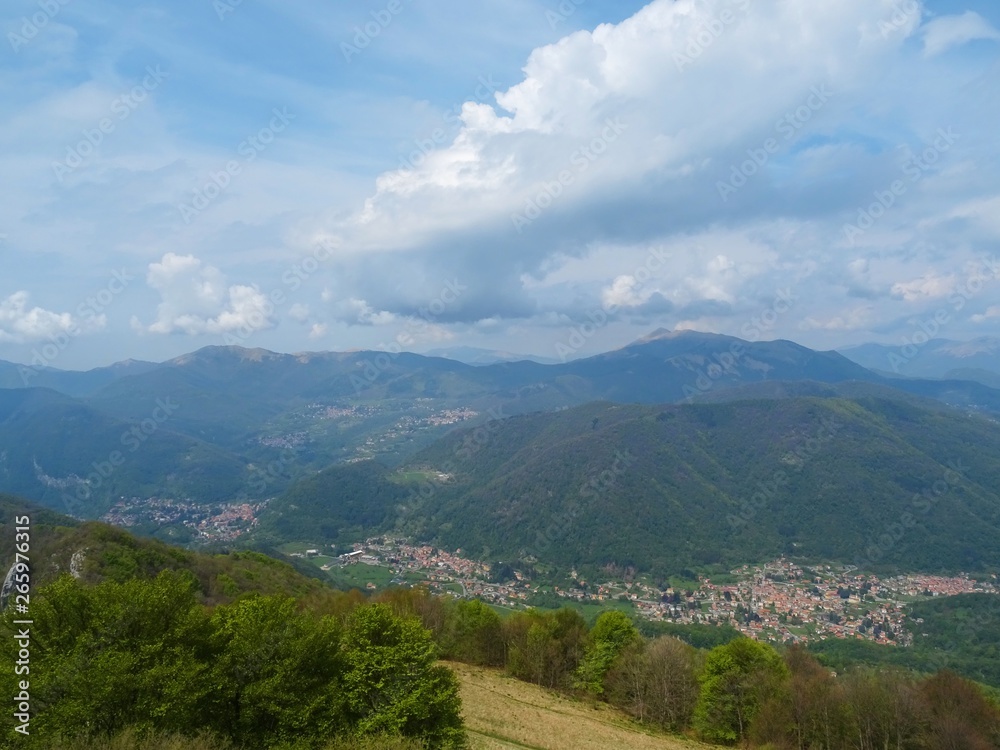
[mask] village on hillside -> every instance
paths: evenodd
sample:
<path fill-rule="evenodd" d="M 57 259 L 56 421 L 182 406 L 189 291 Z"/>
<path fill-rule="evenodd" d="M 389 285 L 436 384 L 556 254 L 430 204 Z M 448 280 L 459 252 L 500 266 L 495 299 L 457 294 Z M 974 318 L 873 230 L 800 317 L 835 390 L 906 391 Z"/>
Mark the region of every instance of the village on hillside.
<path fill-rule="evenodd" d="M 731 571 L 724 584 L 702 577 L 697 587 L 659 589 L 644 580 L 587 582 L 574 572 L 572 586 L 546 586 L 514 570 L 510 581 L 492 581 L 490 565 L 464 558 L 459 551 L 452 553 L 425 545 L 415 546 L 406 540 L 377 537 L 355 545 L 353 551 L 338 556 L 324 555 L 319 548 L 296 554 L 326 560 L 321 566 L 327 570 L 352 564 L 387 569 L 392 573 L 391 585 L 405 585 L 418 572 L 432 591 L 480 599 L 501 607 L 516 609 L 559 601 L 593 604 L 629 603 L 640 616 L 655 621 L 691 624 L 729 625 L 757 639 L 793 642 L 832 638 L 853 638 L 888 644 L 908 645 L 911 637 L 904 625 L 906 604 L 920 599 L 977 592 L 1000 594 L 998 581 L 981 582 L 964 575 L 950 577 L 913 574 L 883 578 L 859 572 L 851 566 L 824 565 L 806 566 L 782 559 L 756 566 L 746 565 Z M 379 588 L 372 580 L 363 586 L 370 590 Z"/>

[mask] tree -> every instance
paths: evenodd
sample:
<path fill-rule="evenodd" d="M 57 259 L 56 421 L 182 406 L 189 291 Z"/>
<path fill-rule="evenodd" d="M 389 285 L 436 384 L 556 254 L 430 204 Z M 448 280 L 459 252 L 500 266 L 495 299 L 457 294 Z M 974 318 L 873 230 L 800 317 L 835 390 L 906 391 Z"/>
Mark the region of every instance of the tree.
<path fill-rule="evenodd" d="M 130 725 L 140 730 L 182 731 L 205 724 L 205 700 L 211 689 L 207 668 L 209 622 L 205 611 L 195 603 L 193 579 L 188 575 L 165 572 L 150 581 L 107 582 L 91 588 L 66 575 L 40 590 L 32 602 L 31 678 L 33 705 L 37 712 L 30 729 L 42 737 L 57 733 L 92 737 L 111 735 Z"/>
<path fill-rule="evenodd" d="M 842 692 L 830 670 L 822 665 L 804 647 L 794 646 L 786 653 L 785 660 L 791 673 L 789 697 L 794 736 L 797 748 L 821 747 L 832 748 L 839 742 L 844 732 L 845 709 Z"/>
<path fill-rule="evenodd" d="M 423 626 L 430 630 L 435 640 L 439 642 L 447 621 L 446 602 L 440 597 L 434 595 L 424 586 L 409 588 L 392 588 L 380 594 L 375 601 L 388 605 L 397 617 L 415 617 L 420 620 Z"/>
<path fill-rule="evenodd" d="M 916 735 L 919 724 L 919 704 L 914 680 L 907 674 L 893 670 L 857 670 L 848 674 L 843 682 L 846 703 L 849 714 L 849 733 L 857 750 L 882 750 L 886 748 L 907 748 Z"/>
<path fill-rule="evenodd" d="M 922 682 L 919 688 L 921 715 L 925 720 L 924 741 L 925 746 L 947 750 L 986 750 L 1000 746 L 1000 709 L 989 701 L 978 686 L 948 671 L 943 671 Z"/>
<path fill-rule="evenodd" d="M 698 650 L 675 638 L 664 636 L 650 642 L 636 641 L 626 647 L 610 669 L 606 679 L 607 695 L 610 702 L 624 709 L 641 721 L 646 721 L 674 731 L 679 731 L 689 726 L 699 691 L 697 676 L 700 667 Z"/>
<path fill-rule="evenodd" d="M 767 698 L 787 688 L 788 669 L 773 647 L 747 638 L 739 638 L 725 645 L 717 647 L 708 654 L 700 680 L 700 692 L 694 715 L 695 726 L 706 739 L 722 743 L 733 743 L 744 740 L 756 715 Z"/>
<path fill-rule="evenodd" d="M 346 723 L 344 700 L 340 684 L 343 669 L 339 651 L 340 625 L 333 617 L 318 618 L 297 611 L 295 599 L 255 596 L 216 610 L 213 616 L 213 641 L 216 651 L 212 666 L 213 683 L 217 686 L 212 696 L 216 728 L 245 747 L 267 747 L 305 737 L 328 737 L 344 730 Z"/>
<path fill-rule="evenodd" d="M 605 693 L 605 678 L 612 665 L 626 647 L 639 641 L 641 637 L 633 622 L 623 611 L 612 609 L 602 613 L 589 633 L 582 661 L 576 673 L 575 686 L 586 690 L 594 695 L 601 696 Z"/>
<path fill-rule="evenodd" d="M 587 632 L 586 624 L 579 612 L 568 607 L 554 612 L 543 612 L 533 609 L 526 612 L 514 614 L 502 621 L 502 635 L 506 652 L 506 663 L 508 672 L 519 679 L 553 689 L 569 687 L 570 678 L 579 665 Z"/>
<path fill-rule="evenodd" d="M 416 619 L 396 617 L 387 605 L 375 604 L 359 608 L 348 618 L 342 644 L 342 653 L 346 668 L 343 681 L 348 710 L 355 732 L 362 735 L 385 733 L 420 738 L 431 748 L 464 748 L 465 739 L 460 716 L 460 701 L 457 681 L 451 670 L 435 665 L 437 651 L 430 634 Z"/>
<path fill-rule="evenodd" d="M 486 666 L 502 666 L 504 657 L 501 636 L 501 620 L 498 614 L 480 600 L 459 600 L 449 607 L 442 635 L 440 640 L 443 654 L 446 658 L 453 659 L 467 663 Z"/>

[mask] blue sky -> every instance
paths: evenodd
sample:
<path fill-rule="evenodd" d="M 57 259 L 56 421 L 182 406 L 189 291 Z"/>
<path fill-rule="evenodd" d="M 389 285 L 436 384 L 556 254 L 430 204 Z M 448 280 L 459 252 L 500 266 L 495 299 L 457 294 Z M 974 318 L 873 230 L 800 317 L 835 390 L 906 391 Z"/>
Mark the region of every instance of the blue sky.
<path fill-rule="evenodd" d="M 15 0 L 4 5 L 0 59 L 3 197 L 0 203 L 0 358 L 66 368 L 92 367 L 127 357 L 160 360 L 210 344 L 239 344 L 283 351 L 480 346 L 551 356 L 616 347 L 655 328 L 691 328 L 833 348 L 869 341 L 903 343 L 927 330 L 955 340 L 998 334 L 1000 318 L 1000 176 L 996 130 L 1000 105 L 1000 12 L 995 3 L 900 0 L 659 0 L 655 2 L 391 0 L 332 5 L 260 0 L 203 0 L 187 4 Z"/>

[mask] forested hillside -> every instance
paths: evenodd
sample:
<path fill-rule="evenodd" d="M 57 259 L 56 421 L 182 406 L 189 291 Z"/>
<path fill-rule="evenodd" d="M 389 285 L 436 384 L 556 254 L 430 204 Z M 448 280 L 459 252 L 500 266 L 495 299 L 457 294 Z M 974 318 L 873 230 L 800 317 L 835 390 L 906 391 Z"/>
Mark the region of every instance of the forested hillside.
<path fill-rule="evenodd" d="M 631 568 L 668 574 L 701 565 L 731 566 L 781 555 L 836 560 L 872 568 L 903 566 L 910 570 L 975 570 L 1000 565 L 1000 427 L 995 421 L 923 406 L 917 401 L 863 396 L 855 398 L 787 398 L 659 407 L 595 404 L 560 413 L 520 416 L 492 426 L 491 431 L 458 431 L 418 455 L 407 468 L 448 474 L 447 481 L 429 481 L 407 516 L 405 526 L 417 536 L 498 559 L 538 559 L 564 566 Z"/>

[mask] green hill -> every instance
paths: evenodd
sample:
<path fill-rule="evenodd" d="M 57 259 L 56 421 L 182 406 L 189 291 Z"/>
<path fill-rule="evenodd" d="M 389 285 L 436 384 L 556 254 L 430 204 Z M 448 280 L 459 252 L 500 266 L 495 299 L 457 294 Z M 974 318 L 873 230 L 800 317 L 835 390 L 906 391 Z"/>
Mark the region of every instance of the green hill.
<path fill-rule="evenodd" d="M 148 398 L 143 417 L 132 420 L 119 420 L 67 396 L 45 389 L 0 390 L 0 490 L 35 499 L 46 505 L 80 516 L 98 516 L 118 497 L 161 495 L 210 501 L 236 496 L 248 478 L 244 462 L 228 451 L 174 431 L 172 421 L 185 406 L 167 398 Z"/>
<path fill-rule="evenodd" d="M 295 483 L 282 495 L 269 503 L 261 515 L 255 537 L 265 541 L 281 542 L 290 540 L 335 543 L 360 539 L 384 529 L 395 520 L 398 507 L 408 498 L 409 492 L 398 483 L 392 481 L 389 470 L 372 460 L 332 467 Z"/>
<path fill-rule="evenodd" d="M 30 519 L 30 553 L 33 590 L 46 585 L 65 573 L 70 573 L 85 583 L 96 584 L 105 581 L 124 582 L 135 578 L 150 579 L 164 571 L 189 572 L 196 581 L 200 597 L 207 603 L 230 601 L 242 594 L 251 592 L 325 598 L 339 596 L 329 586 L 297 569 L 292 564 L 258 552 L 244 551 L 216 554 L 190 551 L 151 539 L 137 537 L 123 530 L 99 522 L 80 522 L 19 498 L 0 494 L 0 559 L 6 566 L 14 561 L 14 517 L 27 515 Z"/>
<path fill-rule="evenodd" d="M 448 481 L 428 483 L 404 520 L 405 527 L 419 537 L 496 559 L 534 558 L 561 566 L 631 568 L 668 574 L 707 565 L 731 566 L 784 554 L 805 558 L 838 560 L 871 568 L 902 566 L 910 570 L 995 570 L 1000 564 L 1000 427 L 995 421 L 925 406 L 913 400 L 861 396 L 854 398 L 785 398 L 659 407 L 594 404 L 559 413 L 519 416 L 494 425 L 492 432 L 457 431 L 416 456 L 405 468 L 447 474 Z"/>

